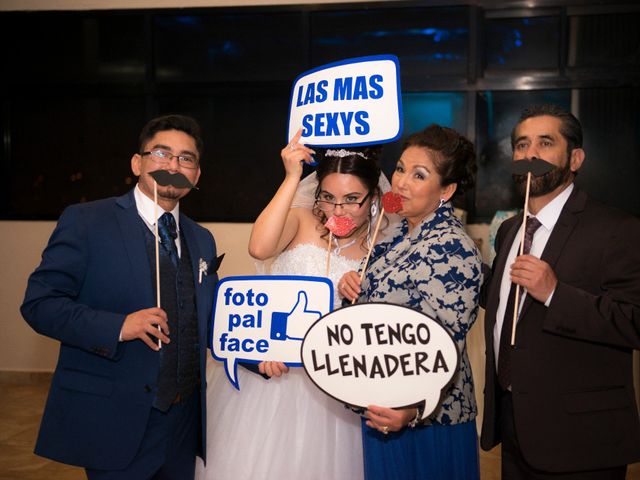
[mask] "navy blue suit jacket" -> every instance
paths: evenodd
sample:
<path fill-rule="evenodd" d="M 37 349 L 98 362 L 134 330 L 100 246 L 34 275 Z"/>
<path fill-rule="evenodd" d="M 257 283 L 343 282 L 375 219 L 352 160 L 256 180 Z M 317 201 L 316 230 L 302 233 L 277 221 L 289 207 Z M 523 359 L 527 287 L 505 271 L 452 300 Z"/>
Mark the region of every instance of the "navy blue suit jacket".
<path fill-rule="evenodd" d="M 34 330 L 61 342 L 58 362 L 53 378 L 36 447 L 37 454 L 65 463 L 98 469 L 123 469 L 134 456 L 143 437 L 154 397 L 160 356 L 140 340 L 118 342 L 124 318 L 132 312 L 156 306 L 153 285 L 153 274 L 145 245 L 144 229 L 131 191 L 124 196 L 71 206 L 63 212 L 43 254 L 42 262 L 30 277 L 21 311 L 24 317 Z M 210 271 L 199 284 L 199 259 L 209 264 L 216 259 L 215 243 L 210 232 L 181 214 L 180 227 L 192 258 L 199 329 L 202 420 L 202 446 L 205 453 L 206 400 L 205 368 L 207 333 L 217 275 Z"/>

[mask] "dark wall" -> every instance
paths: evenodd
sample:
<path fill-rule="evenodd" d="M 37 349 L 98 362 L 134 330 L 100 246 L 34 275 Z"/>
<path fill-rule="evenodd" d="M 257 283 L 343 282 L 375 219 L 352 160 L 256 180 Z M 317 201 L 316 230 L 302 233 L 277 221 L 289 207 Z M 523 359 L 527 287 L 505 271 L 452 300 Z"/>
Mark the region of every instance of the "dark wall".
<path fill-rule="evenodd" d="M 69 204 L 125 193 L 135 183 L 129 165 L 141 126 L 151 117 L 169 112 L 193 115 L 203 126 L 206 144 L 200 190 L 187 196 L 183 208 L 198 220 L 252 222 L 276 190 L 284 174 L 278 152 L 286 142 L 287 113 L 292 80 L 302 72 L 322 64 L 357 56 L 390 53 L 400 57 L 405 135 L 434 122 L 454 127 L 477 142 L 479 170 L 477 188 L 460 201 L 473 221 L 489 221 L 496 210 L 510 208 L 521 203 L 511 190 L 509 133 L 520 111 L 530 103 L 551 101 L 572 109 L 584 123 L 587 157 L 578 183 L 605 201 L 640 216 L 640 196 L 635 186 L 640 176 L 640 7 L 634 4 L 609 6 L 587 1 L 569 6 L 551 1 L 536 9 L 458 5 L 434 6 L 434 2 L 402 2 L 347 5 L 90 12 L 0 13 L 0 53 L 3 70 L 0 80 L 1 161 L 7 186 L 1 190 L 0 219 L 53 219 Z M 382 169 L 391 174 L 402 141 L 385 147 Z"/>

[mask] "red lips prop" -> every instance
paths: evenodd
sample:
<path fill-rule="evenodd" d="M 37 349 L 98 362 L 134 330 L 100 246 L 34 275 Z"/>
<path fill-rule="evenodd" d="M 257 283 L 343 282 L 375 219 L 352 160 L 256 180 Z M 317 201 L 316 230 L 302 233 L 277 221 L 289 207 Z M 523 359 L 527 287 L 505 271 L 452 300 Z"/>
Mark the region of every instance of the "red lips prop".
<path fill-rule="evenodd" d="M 397 213 L 402 207 L 402 200 L 400 195 L 389 191 L 383 195 L 381 199 L 383 207 L 385 212 L 392 213 Z"/>
<path fill-rule="evenodd" d="M 343 237 L 349 234 L 356 228 L 356 224 L 352 218 L 343 216 L 340 217 L 332 216 L 325 222 L 325 227 L 330 230 L 333 235 L 337 237 Z"/>

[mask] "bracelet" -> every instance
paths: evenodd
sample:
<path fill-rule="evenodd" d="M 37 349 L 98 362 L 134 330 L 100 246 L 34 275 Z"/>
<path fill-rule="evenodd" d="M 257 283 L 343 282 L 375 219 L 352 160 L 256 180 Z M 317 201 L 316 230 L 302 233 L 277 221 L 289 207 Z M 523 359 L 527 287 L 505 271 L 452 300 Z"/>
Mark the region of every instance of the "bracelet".
<path fill-rule="evenodd" d="M 421 423 L 421 419 L 423 411 L 424 410 L 420 407 L 416 407 L 416 415 L 408 424 L 409 427 L 413 429 L 414 428 L 420 423 Z"/>

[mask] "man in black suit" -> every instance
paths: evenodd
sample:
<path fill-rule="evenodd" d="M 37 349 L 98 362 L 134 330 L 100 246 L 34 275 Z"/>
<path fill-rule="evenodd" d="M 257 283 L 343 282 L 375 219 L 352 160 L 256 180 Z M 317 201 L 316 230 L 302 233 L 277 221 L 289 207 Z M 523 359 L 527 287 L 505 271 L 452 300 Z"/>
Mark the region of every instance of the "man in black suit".
<path fill-rule="evenodd" d="M 502 479 L 625 479 L 626 465 L 640 460 L 640 424 L 634 394 L 632 372 L 632 350 L 640 347 L 640 221 L 634 217 L 596 202 L 572 183 L 585 158 L 581 124 L 573 115 L 551 104 L 526 109 L 512 132 L 513 160 L 540 158 L 558 167 L 546 174 L 532 179 L 529 204 L 531 229 L 525 248 L 530 246 L 530 254 L 517 256 L 521 235 L 522 215 L 502 223 L 496 238 L 496 254 L 490 278 L 484 281 L 482 304 L 485 308 L 486 370 L 485 407 L 481 441 L 482 448 L 487 450 L 502 442 Z M 509 301 L 512 282 L 524 288 L 524 296 L 519 303 L 515 344 L 510 346 L 514 301 Z M 524 193 L 527 176 L 515 176 L 516 185 Z"/>

